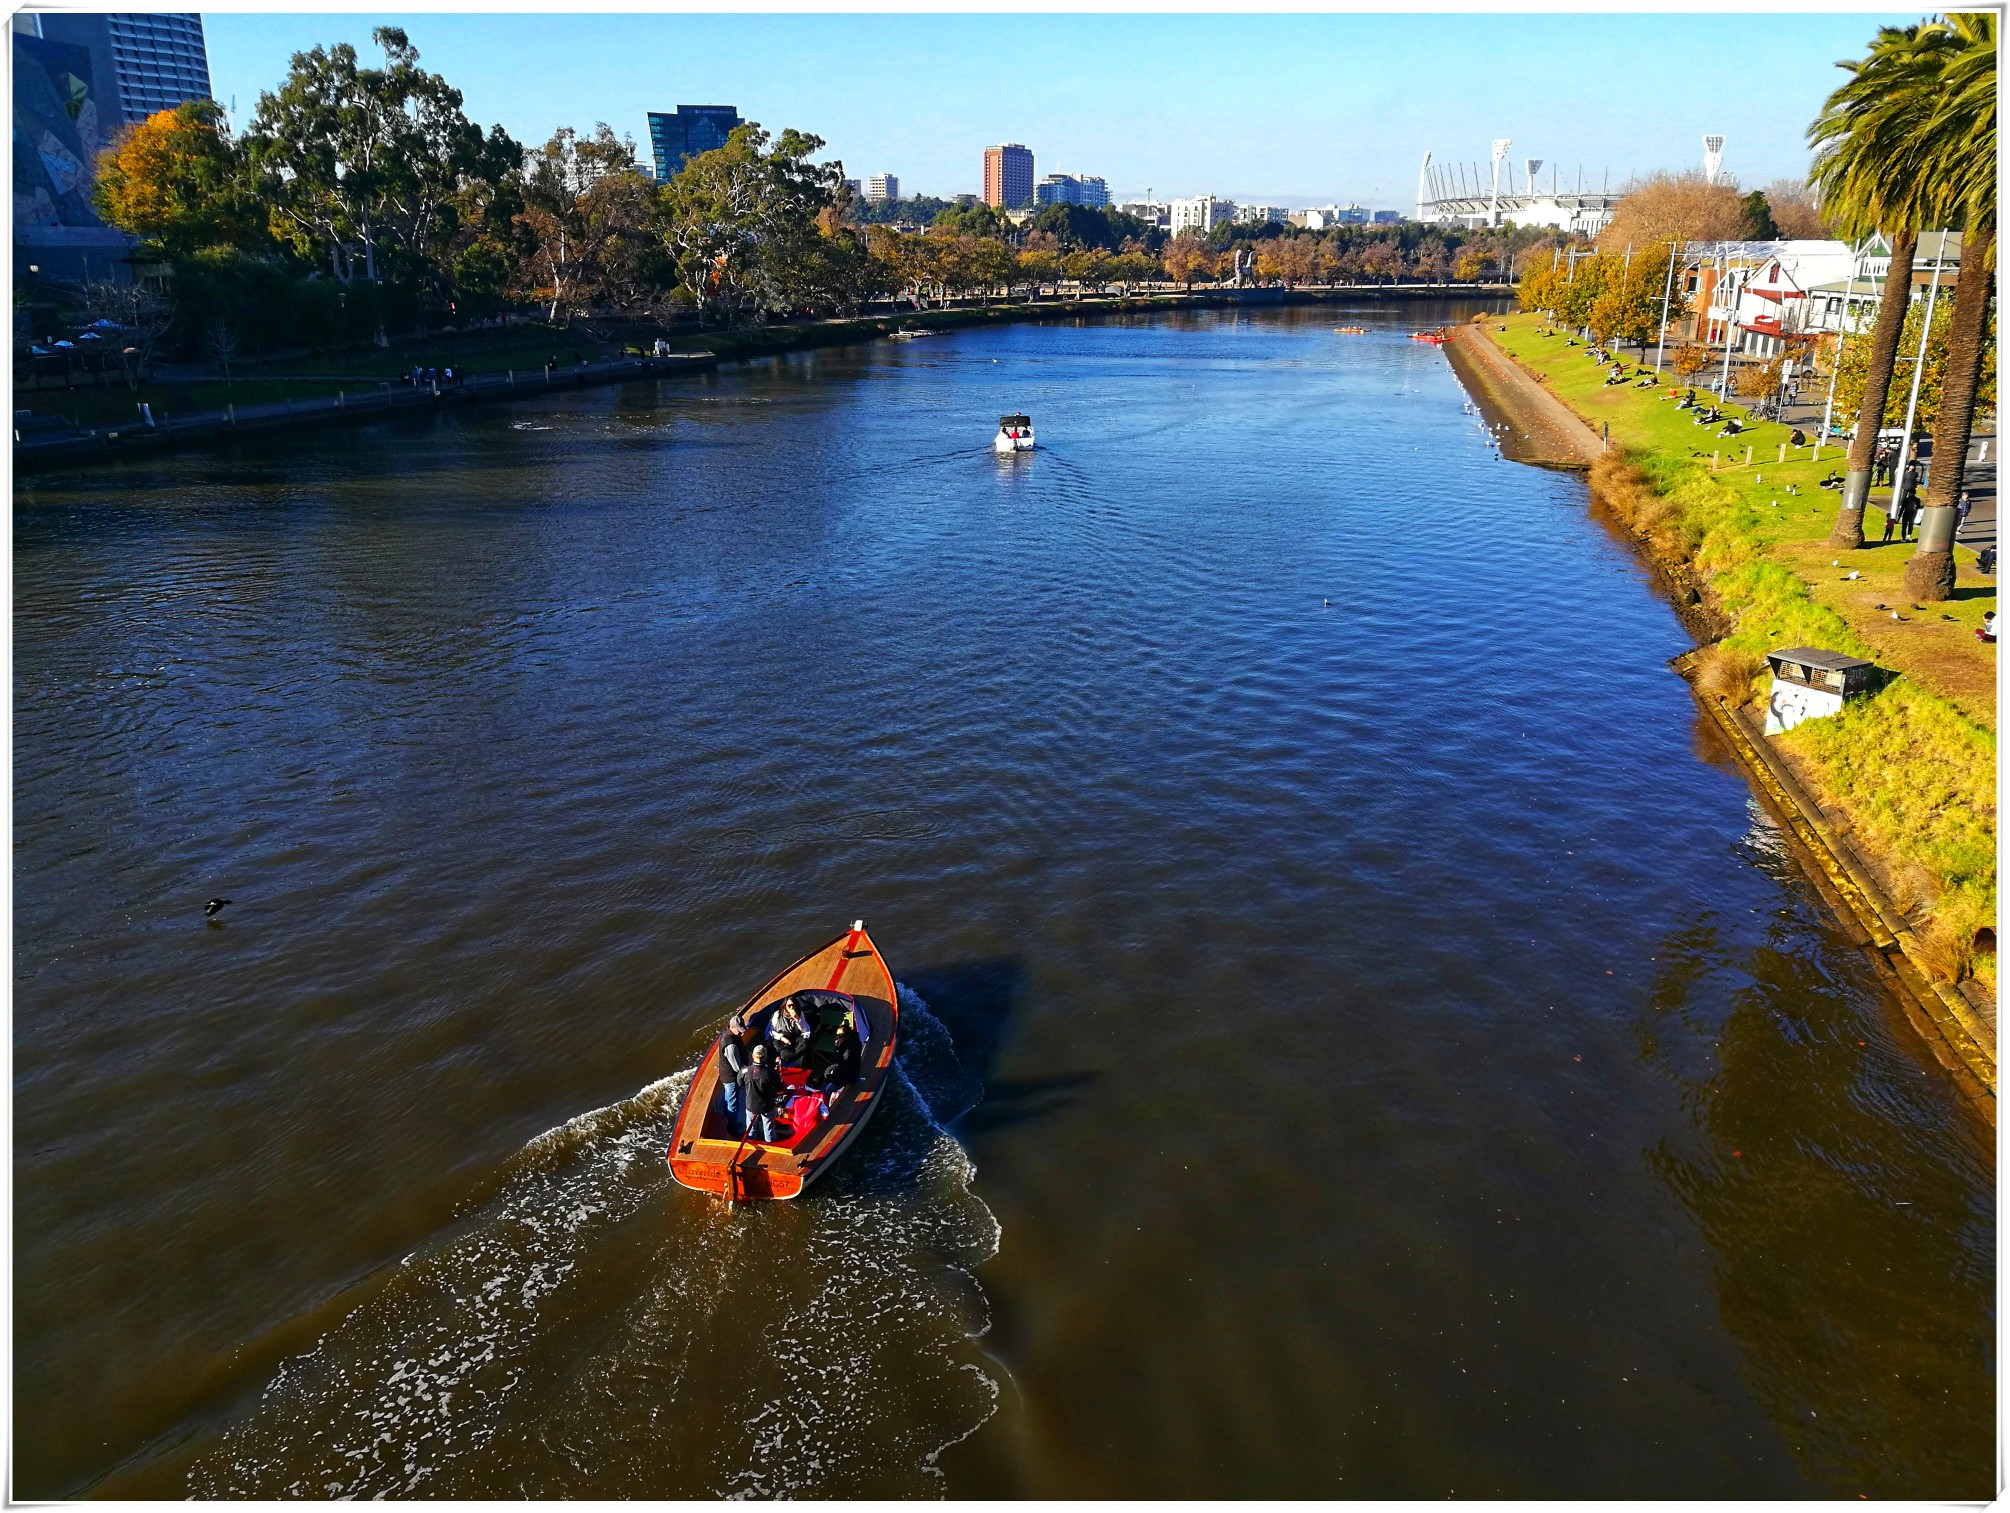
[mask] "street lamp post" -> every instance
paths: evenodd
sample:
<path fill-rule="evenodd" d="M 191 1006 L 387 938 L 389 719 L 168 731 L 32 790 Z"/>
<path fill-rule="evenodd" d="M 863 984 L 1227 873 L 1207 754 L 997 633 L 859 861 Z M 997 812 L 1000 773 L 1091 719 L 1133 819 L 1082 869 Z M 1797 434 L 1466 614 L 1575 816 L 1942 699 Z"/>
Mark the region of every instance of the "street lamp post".
<path fill-rule="evenodd" d="M 1832 359 L 1830 380 L 1821 427 L 1817 437 L 1812 460 L 1819 460 L 1821 448 L 1829 434 L 1832 421 L 1836 384 L 1851 317 L 1851 304 L 1854 292 L 1854 273 L 1860 253 L 1859 246 L 1852 244 L 1850 269 L 1846 285 L 1843 312 L 1836 349 Z"/>
<path fill-rule="evenodd" d="M 1678 252 L 1686 247 L 1686 242 L 1671 241 L 1667 244 L 1671 247 L 1670 261 L 1665 284 L 1660 326 L 1658 331 L 1656 357 L 1654 368 L 1657 378 L 1661 373 L 1668 313 L 1672 296 L 1672 281 Z"/>
<path fill-rule="evenodd" d="M 1893 475 L 1893 492 L 1891 500 L 1891 512 L 1895 512 L 1903 502 L 1905 490 L 1905 473 L 1911 448 L 1913 427 L 1923 372 L 1925 354 L 1933 316 L 1941 270 L 1944 263 L 1946 234 L 1943 230 L 1934 270 L 1915 363 L 1915 371 L 1910 388 L 1900 447 Z"/>
<path fill-rule="evenodd" d="M 1735 305 L 1726 302 L 1724 355 L 1719 385 L 1720 404 L 1729 400 L 1729 367 L 1735 330 Z M 1720 292 L 1730 284 L 1730 256 L 1726 252 L 1722 257 L 1722 270 L 1718 286 Z M 1726 297 L 1735 300 L 1735 292 Z"/>

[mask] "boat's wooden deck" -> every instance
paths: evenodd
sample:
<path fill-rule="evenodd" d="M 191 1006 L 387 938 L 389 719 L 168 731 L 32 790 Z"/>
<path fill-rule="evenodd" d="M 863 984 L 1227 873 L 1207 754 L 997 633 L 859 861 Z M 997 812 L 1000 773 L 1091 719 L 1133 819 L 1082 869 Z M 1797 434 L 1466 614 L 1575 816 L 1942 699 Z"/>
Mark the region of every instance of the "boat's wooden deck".
<path fill-rule="evenodd" d="M 866 1016 L 871 1031 L 859 1082 L 837 1094 L 828 1117 L 796 1142 L 771 1145 L 726 1136 L 719 1104 L 719 1062 L 717 1042 L 708 1050 L 679 1111 L 668 1160 L 679 1183 L 699 1190 L 738 1197 L 793 1197 L 829 1163 L 870 1115 L 883 1090 L 890 1067 L 897 1030 L 896 990 L 889 970 L 864 931 L 848 933 L 775 977 L 741 1007 L 749 1013 L 765 1009 L 787 994 L 804 989 L 834 990 L 850 994 Z"/>

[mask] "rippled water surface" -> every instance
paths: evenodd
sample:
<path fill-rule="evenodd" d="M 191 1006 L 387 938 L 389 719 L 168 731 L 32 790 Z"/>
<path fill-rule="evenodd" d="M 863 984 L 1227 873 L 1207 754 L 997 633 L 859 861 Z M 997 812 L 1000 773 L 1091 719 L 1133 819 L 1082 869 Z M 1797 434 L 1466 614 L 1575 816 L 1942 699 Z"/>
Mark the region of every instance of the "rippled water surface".
<path fill-rule="evenodd" d="M 1418 312 L 1298 311 L 998 329 L 807 356 L 265 449 L 28 480 L 15 494 L 15 1491 L 107 1495 L 1987 1496 L 1992 1484 L 1994 1220 L 1990 1141 L 1828 921 L 1664 662 L 1689 642 L 1573 478 L 1499 460 L 1437 349 L 1401 339 Z M 805 1202 L 727 1210 L 669 1182 L 661 1150 L 688 1072 L 727 1005 L 862 915 L 904 983 L 902 1078 L 864 1140 Z M 1003 461 L 986 449 L 998 413 L 1033 414 L 1041 450 Z"/>

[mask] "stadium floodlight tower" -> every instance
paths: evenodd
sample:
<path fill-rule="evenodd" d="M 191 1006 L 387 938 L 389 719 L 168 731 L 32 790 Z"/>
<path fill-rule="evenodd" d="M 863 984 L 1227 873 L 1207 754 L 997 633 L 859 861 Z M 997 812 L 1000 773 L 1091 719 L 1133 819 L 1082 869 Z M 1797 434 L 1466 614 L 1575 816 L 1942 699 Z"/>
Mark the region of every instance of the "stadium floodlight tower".
<path fill-rule="evenodd" d="M 1721 135 L 1704 135 L 1703 142 L 1705 150 L 1704 159 L 1704 176 L 1707 184 L 1714 185 L 1722 163 L 1722 151 L 1726 138 Z"/>
<path fill-rule="evenodd" d="M 1524 163 L 1527 191 L 1532 197 L 1536 192 L 1536 176 L 1544 160 L 1536 158 L 1528 158 Z"/>
<path fill-rule="evenodd" d="M 1499 186 L 1501 166 L 1512 144 L 1510 139 L 1497 139 L 1493 142 L 1491 155 L 1492 181 L 1489 214 L 1489 225 L 1499 226 Z"/>
<path fill-rule="evenodd" d="M 1423 157 L 1419 177 L 1417 193 L 1416 219 L 1421 223 L 1427 221 L 1436 197 L 1433 191 L 1430 179 L 1430 168 L 1432 160 L 1432 152 L 1427 150 Z"/>

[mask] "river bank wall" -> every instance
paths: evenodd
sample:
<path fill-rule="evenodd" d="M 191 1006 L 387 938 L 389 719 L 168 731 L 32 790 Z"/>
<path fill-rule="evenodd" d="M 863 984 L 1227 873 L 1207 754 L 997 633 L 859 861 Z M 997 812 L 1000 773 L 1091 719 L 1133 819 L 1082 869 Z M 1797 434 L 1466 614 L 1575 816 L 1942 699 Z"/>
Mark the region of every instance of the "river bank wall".
<path fill-rule="evenodd" d="M 899 330 L 947 331 L 983 325 L 1065 321 L 1090 316 L 1219 308 L 1438 301 L 1450 298 L 1505 298 L 1512 291 L 1506 285 L 1374 285 L 1209 290 L 947 307 L 857 318 L 662 335 L 689 349 L 668 357 L 625 357 L 561 367 L 469 375 L 449 388 L 415 388 L 400 382 L 380 381 L 331 397 L 217 410 L 154 426 L 130 422 L 39 435 L 17 432 L 13 454 L 17 472 L 88 466 L 155 451 L 230 444 L 334 425 L 372 425 L 393 417 L 425 415 L 443 406 L 538 398 L 552 390 L 666 377 L 715 367 L 718 363 L 886 339 Z M 658 333 L 639 325 L 631 334 L 640 340 Z"/>
<path fill-rule="evenodd" d="M 1936 936 L 1930 898 L 1904 908 L 1891 881 L 1922 869 L 1914 848 L 1869 840 L 1863 806 L 1839 797 L 1834 746 L 1800 751 L 1767 738 L 1751 705 L 1758 675 L 1732 638 L 1764 636 L 1768 626 L 1741 627 L 1742 611 L 1751 609 L 1750 568 L 1771 566 L 1762 547 L 1732 553 L 1721 532 L 1752 531 L 1750 520 L 1726 520 L 1718 534 L 1670 529 L 1669 501 L 1634 464 L 1621 440 L 1598 429 L 1495 339 L 1500 330 L 1475 321 L 1458 329 L 1445 349 L 1455 371 L 1502 437 L 1504 453 L 1538 465 L 1586 471 L 1595 507 L 1626 533 L 1699 646 L 1670 664 L 1683 676 L 1729 756 L 1775 821 L 1789 849 L 1852 943 L 1862 950 L 1930 1053 L 1993 1124 L 1995 1117 L 1995 997 L 1952 950 L 1944 929 Z M 1904 750 L 1894 750 L 1888 782 L 1908 783 Z M 1775 476 L 1791 466 L 1784 446 L 1776 453 Z M 1748 478 L 1762 481 L 1764 473 L 1746 464 Z"/>

